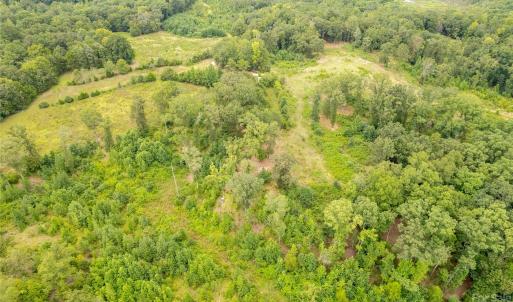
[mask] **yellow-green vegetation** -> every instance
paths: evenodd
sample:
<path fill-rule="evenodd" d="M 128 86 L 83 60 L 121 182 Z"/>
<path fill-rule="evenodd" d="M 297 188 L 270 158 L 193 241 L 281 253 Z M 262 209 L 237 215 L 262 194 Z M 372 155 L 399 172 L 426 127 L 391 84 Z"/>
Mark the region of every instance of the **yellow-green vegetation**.
<path fill-rule="evenodd" d="M 220 40 L 219 38 L 192 38 L 179 36 L 166 32 L 158 32 L 150 34 L 135 37 L 131 37 L 127 34 L 126 36 L 132 45 L 135 51 L 135 64 L 142 64 L 152 59 L 162 58 L 170 60 L 177 59 L 183 61 L 184 63 L 195 55 L 200 53 L 215 46 Z"/>
<path fill-rule="evenodd" d="M 168 0 L 157 3 L 145 0 L 107 0 L 77 3 L 54 1 L 52 5 L 11 2 L 0 5 L 7 17 L 0 22 L 0 194 L 0 302 L 45 301 L 244 301 L 364 301 L 431 302 L 496 300 L 512 293 L 513 241 L 513 120 L 510 115 L 513 93 L 510 0 L 463 0 L 454 2 L 431 0 L 278 1 Z M 31 11 L 37 11 L 43 26 L 28 29 L 23 25 L 34 21 Z M 59 20 L 68 20 L 68 28 L 60 29 Z M 69 37 L 84 37 L 74 43 Z"/>
<path fill-rule="evenodd" d="M 6 132 L 14 125 L 24 126 L 35 139 L 36 144 L 43 153 L 58 148 L 62 134 L 73 142 L 87 140 L 95 137 L 86 127 L 80 120 L 80 113 L 87 109 L 95 109 L 111 120 L 114 134 L 120 134 L 133 127 L 130 118 L 130 106 L 135 96 L 139 96 L 147 101 L 148 118 L 152 126 L 159 122 L 155 114 L 155 108 L 151 98 L 154 93 L 159 90 L 161 82 L 131 85 L 130 80 L 134 77 L 152 72 L 159 76 L 167 67 L 147 70 L 135 70 L 123 75 L 119 75 L 80 85 L 67 85 L 73 78 L 73 74 L 69 72 L 61 76 L 58 83 L 40 96 L 25 110 L 9 117 L 0 123 L 0 139 L 5 136 Z M 134 48 L 136 55 L 136 66 L 138 62 L 137 58 L 155 58 L 162 56 L 167 59 L 187 60 L 199 51 L 215 45 L 219 39 L 200 39 L 179 37 L 165 32 L 159 32 L 152 34 L 129 38 Z M 201 94 L 205 89 L 192 85 L 179 84 L 182 95 L 178 97 L 185 100 Z M 204 60 L 191 66 L 177 66 L 172 68 L 178 72 L 182 72 L 191 68 L 203 68 L 211 65 L 212 60 Z M 81 100 L 75 100 L 82 91 L 90 94 L 95 91 L 100 91 L 101 95 Z M 63 104 L 57 102 L 68 96 L 75 98 L 74 102 Z M 51 107 L 43 109 L 39 107 L 41 103 L 48 103 Z M 102 74 L 103 70 L 94 70 L 90 72 L 97 75 Z"/>
<path fill-rule="evenodd" d="M 113 134 L 119 134 L 124 133 L 135 126 L 130 118 L 130 107 L 135 97 L 140 97 L 146 101 L 146 112 L 150 125 L 156 126 L 159 122 L 156 108 L 152 98 L 153 94 L 158 91 L 163 82 L 159 81 L 150 83 L 144 83 L 129 85 L 125 82 L 117 82 L 122 79 L 129 80 L 127 76 L 117 76 L 120 78 L 113 78 L 87 84 L 81 85 L 79 90 L 74 86 L 59 85 L 44 94 L 26 110 L 10 117 L 0 124 L 0 139 L 5 136 L 10 127 L 17 125 L 24 126 L 33 137 L 38 148 L 44 153 L 59 148 L 62 138 L 67 143 L 89 140 L 95 138 L 95 134 L 87 128 L 81 120 L 81 113 L 88 109 L 94 109 L 100 112 L 104 118 L 111 119 Z M 70 95 L 76 96 L 78 91 L 87 91 L 91 92 L 98 89 L 109 90 L 100 95 L 82 100 L 76 100 L 72 103 L 59 105 L 55 103 L 59 98 Z M 176 98 L 185 102 L 190 99 L 196 98 L 207 90 L 204 88 L 186 84 L 178 84 L 181 94 Z M 39 109 L 38 104 L 48 100 L 52 105 L 45 109 Z M 128 86 L 118 88 L 117 83 Z"/>

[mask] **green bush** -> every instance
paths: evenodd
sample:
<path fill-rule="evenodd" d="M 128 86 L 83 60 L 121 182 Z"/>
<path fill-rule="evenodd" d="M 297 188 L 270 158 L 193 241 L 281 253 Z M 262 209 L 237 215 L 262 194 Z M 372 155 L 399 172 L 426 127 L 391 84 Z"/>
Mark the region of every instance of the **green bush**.
<path fill-rule="evenodd" d="M 100 95 L 102 93 L 98 90 L 95 91 L 94 90 L 91 94 L 91 97 L 95 97 Z"/>
<path fill-rule="evenodd" d="M 204 38 L 211 37 L 222 37 L 226 36 L 226 33 L 222 30 L 214 27 L 210 27 L 201 31 L 200 36 Z"/>
<path fill-rule="evenodd" d="M 195 54 L 188 60 L 187 64 L 191 65 L 202 61 L 207 59 L 212 58 L 212 52 L 208 49 L 205 50 L 199 53 Z"/>
<path fill-rule="evenodd" d="M 144 83 L 153 82 L 157 79 L 155 74 L 151 72 L 146 75 L 142 75 L 134 76 L 131 78 L 131 84 Z"/>
<path fill-rule="evenodd" d="M 11 171 L 9 172 L 7 172 L 4 174 L 8 183 L 13 184 L 17 184 L 21 178 L 20 175 L 15 172 Z"/>
<path fill-rule="evenodd" d="M 176 79 L 177 77 L 177 73 L 171 68 L 167 68 L 166 71 L 165 69 L 161 75 L 161 80 L 164 81 L 172 81 Z"/>
<path fill-rule="evenodd" d="M 211 258 L 204 255 L 199 255 L 190 263 L 188 272 L 186 278 L 189 285 L 196 287 L 215 280 L 223 276 L 224 274 L 222 270 Z"/>
<path fill-rule="evenodd" d="M 48 108 L 50 106 L 48 102 L 43 102 L 39 104 L 39 108 L 42 109 Z"/>
<path fill-rule="evenodd" d="M 77 100 L 81 100 L 89 98 L 91 96 L 86 92 L 82 92 L 77 96 Z"/>
<path fill-rule="evenodd" d="M 74 100 L 74 98 L 69 96 L 67 96 L 64 98 L 64 102 L 67 103 L 72 103 Z"/>
<path fill-rule="evenodd" d="M 275 82 L 279 80 L 277 75 L 272 73 L 264 73 L 259 80 L 259 84 L 263 87 L 270 88 L 274 86 Z"/>
<path fill-rule="evenodd" d="M 166 81 L 175 81 L 184 82 L 207 87 L 213 87 L 214 84 L 220 80 L 221 74 L 221 70 L 217 68 L 212 66 L 208 66 L 207 68 L 201 69 L 197 69 L 193 68 L 189 70 L 182 73 L 177 73 L 171 69 L 166 69 L 161 76 L 161 80 Z"/>

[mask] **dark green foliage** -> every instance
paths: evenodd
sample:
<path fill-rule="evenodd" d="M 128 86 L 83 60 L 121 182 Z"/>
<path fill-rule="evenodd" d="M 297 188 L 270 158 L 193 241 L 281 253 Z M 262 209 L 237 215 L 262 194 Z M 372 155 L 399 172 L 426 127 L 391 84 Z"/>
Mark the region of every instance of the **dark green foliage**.
<path fill-rule="evenodd" d="M 161 80 L 166 81 L 173 81 L 184 82 L 207 87 L 213 87 L 214 84 L 218 82 L 221 76 L 221 70 L 217 68 L 212 66 L 208 66 L 207 68 L 201 69 L 197 69 L 193 68 L 187 71 L 181 73 L 177 73 L 172 69 L 168 69 L 163 72 L 161 76 Z"/>
<path fill-rule="evenodd" d="M 291 133 L 313 147 L 296 155 L 286 130 L 278 130 L 277 125 L 292 126 L 292 105 L 305 100 L 292 100 L 285 88 L 290 83 L 274 74 L 253 75 L 245 71 L 265 71 L 272 60 L 313 58 L 322 48 L 322 41 L 346 41 L 367 51 L 378 51 L 383 64 L 407 69 L 422 82 L 467 87 L 493 87 L 506 96 L 512 87 L 508 1 L 474 1 L 443 6 L 391 1 L 203 1 L 185 14 L 175 14 L 192 5 L 190 1 L 130 1 L 121 3 L 109 0 L 97 2 L 15 2 L 1 5 L 0 33 L 2 118 L 24 107 L 58 75 L 71 67 L 108 67 L 114 73 L 129 73 L 130 47 L 123 38 L 100 28 L 141 34 L 159 29 L 163 20 L 167 29 L 189 35 L 217 35 L 225 32 L 235 36 L 220 43 L 213 51 L 201 50 L 192 62 L 212 55 L 225 72 L 214 68 L 176 73 L 170 68 L 162 74 L 165 87 L 153 95 L 165 127 L 148 128 L 143 100 L 136 98 L 131 109 L 136 130 L 120 136 L 114 141 L 110 122 L 94 111 L 83 111 L 82 121 L 98 136 L 96 142 L 72 146 L 63 141 L 59 149 L 41 158 L 25 129 L 14 128 L 0 145 L 1 170 L 0 179 L 0 226 L 9 231 L 0 235 L 0 301 L 154 301 L 230 299 L 236 301 L 284 300 L 297 301 L 443 301 L 457 286 L 469 287 L 461 300 L 491 300 L 511 294 L 513 275 L 512 231 L 513 181 L 513 125 L 507 117 L 489 110 L 494 107 L 457 90 L 406 86 L 350 73 L 328 77 L 313 94 L 311 117 L 314 135 L 301 125 Z M 327 170 L 334 173 L 293 178 L 292 171 L 310 167 L 308 153 L 317 151 L 324 157 Z M 176 98 L 178 90 L 173 80 L 213 87 L 208 93 Z M 340 128 L 321 130 L 320 111 Z M 151 59 L 142 69 L 170 65 L 165 60 Z M 133 82 L 156 81 L 155 74 L 138 76 Z M 287 70 L 279 61 L 276 70 L 295 76 L 296 67 Z M 351 107 L 351 116 L 336 113 L 340 106 Z M 339 177 L 338 170 L 350 167 L 347 178 Z M 278 132 L 277 155 L 271 156 Z M 101 142 L 106 152 L 97 150 Z"/>
<path fill-rule="evenodd" d="M 89 98 L 91 96 L 86 92 L 82 92 L 77 96 L 77 100 L 81 100 Z"/>
<path fill-rule="evenodd" d="M 262 74 L 259 80 L 259 84 L 263 86 L 263 87 L 270 88 L 274 86 L 277 82 L 280 82 L 282 84 L 278 78 L 278 77 L 276 74 L 272 73 L 265 73 L 263 74 Z"/>
<path fill-rule="evenodd" d="M 38 56 L 23 63 L 20 68 L 20 76 L 21 80 L 24 84 L 29 85 L 35 88 L 38 93 L 45 91 L 57 82 L 57 73 L 51 63 L 47 58 L 42 56 Z"/>
<path fill-rule="evenodd" d="M 313 123 L 319 123 L 320 119 L 320 95 L 318 94 L 317 93 L 314 97 L 312 108 L 311 117 Z"/>
<path fill-rule="evenodd" d="M 262 41 L 257 39 L 249 40 L 244 39 L 230 38 L 219 43 L 215 48 L 213 52 L 213 56 L 219 66 L 238 70 L 257 71 L 261 71 L 266 72 L 270 70 L 270 59 L 268 51 Z"/>
<path fill-rule="evenodd" d="M 208 27 L 210 28 L 203 29 L 200 34 L 200 36 L 205 38 L 212 37 L 222 37 L 226 36 L 226 34 L 223 30 L 216 28 L 212 27 Z"/>
<path fill-rule="evenodd" d="M 14 113 L 26 108 L 32 101 L 35 97 L 36 93 L 35 89 L 32 86 L 24 85 L 20 82 L 11 80 L 7 78 L 0 77 L 0 121 L 4 118 Z"/>
<path fill-rule="evenodd" d="M 208 282 L 211 282 L 223 276 L 223 271 L 212 259 L 205 255 L 199 255 L 195 257 L 189 265 L 189 270 L 187 274 L 186 279 L 189 285 L 196 287 Z"/>
<path fill-rule="evenodd" d="M 104 45 L 108 54 L 110 61 L 116 62 L 120 59 L 125 60 L 129 65 L 134 57 L 134 52 L 131 46 L 126 38 L 118 34 L 113 34 L 106 38 Z"/>
<path fill-rule="evenodd" d="M 147 83 L 157 81 L 156 76 L 154 73 L 150 72 L 149 74 L 136 76 L 131 77 L 131 81 L 130 79 L 131 84 L 143 83 Z"/>
<path fill-rule="evenodd" d="M 281 253 L 279 247 L 276 242 L 272 241 L 269 241 L 264 244 L 266 245 L 261 246 L 255 250 L 255 259 L 257 263 L 263 266 L 273 264 L 275 264 L 281 256 Z"/>
<path fill-rule="evenodd" d="M 141 97 L 137 97 L 133 100 L 131 108 L 131 117 L 135 123 L 137 127 L 137 128 L 141 134 L 146 134 L 148 130 L 148 126 L 145 114 L 144 106 L 144 102 Z"/>
<path fill-rule="evenodd" d="M 202 61 L 207 59 L 212 58 L 212 51 L 209 49 L 207 49 L 199 53 L 193 55 L 187 62 L 187 64 L 191 65 Z"/>
<path fill-rule="evenodd" d="M 294 158 L 291 155 L 285 154 L 278 156 L 274 159 L 275 163 L 273 170 L 273 176 L 279 188 L 285 189 L 289 187 L 293 184 L 293 177 L 291 171 L 292 167 L 295 162 Z"/>
<path fill-rule="evenodd" d="M 170 59 L 172 60 L 165 59 L 161 57 L 155 58 L 157 59 L 152 58 L 147 62 L 140 65 L 136 67 L 136 70 L 142 70 L 161 67 L 170 66 L 177 66 L 182 64 L 182 61 L 178 59 Z"/>
<path fill-rule="evenodd" d="M 286 128 L 290 127 L 290 123 L 288 110 L 288 103 L 286 98 L 284 97 L 283 96 L 280 100 L 279 105 L 280 109 L 281 119 L 282 128 Z"/>

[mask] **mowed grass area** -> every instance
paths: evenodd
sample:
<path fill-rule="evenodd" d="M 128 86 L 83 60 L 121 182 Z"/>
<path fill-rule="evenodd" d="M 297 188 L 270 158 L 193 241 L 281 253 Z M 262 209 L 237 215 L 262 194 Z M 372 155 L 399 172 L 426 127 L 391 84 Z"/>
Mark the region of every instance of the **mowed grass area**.
<path fill-rule="evenodd" d="M 166 59 L 178 59 L 184 62 L 193 56 L 215 46 L 221 39 L 219 38 L 193 38 L 177 36 L 167 32 L 159 32 L 136 37 L 132 37 L 128 34 L 125 34 L 135 51 L 135 64 L 143 64 L 151 59 L 155 59 L 159 57 Z"/>
<path fill-rule="evenodd" d="M 152 100 L 153 94 L 160 89 L 162 82 L 147 83 L 131 85 L 130 80 L 133 76 L 144 75 L 152 71 L 158 76 L 166 67 L 149 70 L 140 70 L 80 85 L 71 86 L 67 84 L 73 77 L 71 72 L 61 76 L 58 84 L 39 96 L 27 109 L 11 116 L 0 123 L 0 140 L 4 138 L 8 130 L 13 126 L 18 125 L 26 127 L 28 131 L 34 138 L 37 146 L 42 153 L 57 149 L 63 136 L 74 142 L 93 139 L 96 135 L 86 128 L 80 118 L 81 112 L 90 108 L 94 108 L 112 121 L 114 135 L 122 133 L 131 128 L 135 127 L 130 118 L 130 107 L 134 97 L 139 96 L 146 100 L 146 112 L 150 125 L 155 125 L 159 120 L 157 112 Z M 159 32 L 152 34 L 129 38 L 135 50 L 137 62 L 159 57 L 185 60 L 213 45 L 220 39 L 197 39 L 180 37 L 164 32 Z M 178 98 L 186 101 L 190 98 L 196 98 L 205 92 L 206 88 L 185 84 L 178 84 L 181 93 Z M 58 100 L 70 96 L 76 98 L 82 91 L 90 94 L 95 90 L 102 91 L 101 95 L 83 100 L 76 100 L 72 103 L 59 105 Z M 180 72 L 193 67 L 199 68 L 208 66 L 213 60 L 206 60 L 191 66 L 181 66 L 171 67 Z M 38 105 L 44 102 L 50 103 L 50 108 L 40 109 Z M 94 70 L 90 72 L 103 72 L 100 70 Z"/>

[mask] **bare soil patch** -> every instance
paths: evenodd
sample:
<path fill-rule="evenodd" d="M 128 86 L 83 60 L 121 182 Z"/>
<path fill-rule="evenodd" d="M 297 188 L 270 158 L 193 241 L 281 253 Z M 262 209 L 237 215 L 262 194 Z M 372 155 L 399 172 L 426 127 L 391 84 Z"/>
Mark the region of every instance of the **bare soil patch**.
<path fill-rule="evenodd" d="M 390 245 L 394 245 L 396 242 L 400 234 L 399 227 L 400 222 L 401 224 L 401 220 L 400 218 L 396 218 L 394 222 L 392 223 L 387 232 L 383 233 L 381 237 L 383 241 L 384 240 L 387 241 Z"/>
<path fill-rule="evenodd" d="M 333 131 L 337 130 L 339 127 L 336 123 L 333 125 L 332 125 L 330 120 L 323 115 L 321 115 L 320 118 L 320 124 L 322 127 L 330 130 Z"/>
<path fill-rule="evenodd" d="M 257 172 L 260 172 L 264 170 L 271 171 L 274 166 L 274 165 L 273 161 L 269 158 L 267 158 L 263 160 L 259 160 L 255 157 L 254 156 L 251 160 L 251 163 L 255 168 Z"/>
<path fill-rule="evenodd" d="M 470 277 L 467 277 L 463 283 L 463 284 L 456 288 L 451 290 L 446 290 L 444 293 L 444 298 L 448 299 L 452 297 L 462 298 L 465 294 L 472 286 L 472 281 Z"/>
<path fill-rule="evenodd" d="M 352 106 L 348 105 L 345 105 L 338 108 L 337 113 L 344 116 L 352 116 L 354 113 L 354 108 Z"/>

